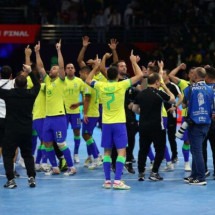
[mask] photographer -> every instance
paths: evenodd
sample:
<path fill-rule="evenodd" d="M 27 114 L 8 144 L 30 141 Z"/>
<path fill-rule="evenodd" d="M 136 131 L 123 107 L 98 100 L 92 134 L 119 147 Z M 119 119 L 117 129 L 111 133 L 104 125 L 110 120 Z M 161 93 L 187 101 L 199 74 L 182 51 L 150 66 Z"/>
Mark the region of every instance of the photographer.
<path fill-rule="evenodd" d="M 188 137 L 190 141 L 191 150 L 192 156 L 192 171 L 189 177 L 184 178 L 184 181 L 192 185 L 206 185 L 207 183 L 205 180 L 205 168 L 202 149 L 202 145 L 205 138 L 207 134 L 211 123 L 212 111 L 212 104 L 214 99 L 213 90 L 205 84 L 205 79 L 206 73 L 205 69 L 201 67 L 198 67 L 194 69 L 193 77 L 195 82 L 191 87 L 187 87 L 184 91 L 184 99 L 182 105 L 183 108 L 188 108 L 188 115 L 187 119 L 188 127 Z"/>

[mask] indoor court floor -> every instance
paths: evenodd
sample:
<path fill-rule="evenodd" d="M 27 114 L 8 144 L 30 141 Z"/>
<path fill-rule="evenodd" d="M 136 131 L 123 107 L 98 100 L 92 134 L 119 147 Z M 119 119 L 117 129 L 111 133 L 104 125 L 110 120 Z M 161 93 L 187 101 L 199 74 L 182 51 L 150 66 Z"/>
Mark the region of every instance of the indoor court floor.
<path fill-rule="evenodd" d="M 208 184 L 205 186 L 194 186 L 183 183 L 183 177 L 190 175 L 184 172 L 183 166 L 184 164 L 181 149 L 182 141 L 178 140 L 179 161 L 175 166 L 174 172 L 164 172 L 165 161 L 160 168 L 160 173 L 165 179 L 160 182 L 152 182 L 148 180 L 150 169 L 146 173 L 146 180 L 142 182 L 137 181 L 138 174 L 135 162 L 134 166 L 137 174 L 129 174 L 124 170 L 122 179 L 132 188 L 128 191 L 124 190 L 121 191 L 112 189 L 108 190 L 101 188 L 104 181 L 104 176 L 102 166 L 95 170 L 89 170 L 83 166 L 84 161 L 87 156 L 85 143 L 82 139 L 79 153 L 81 162 L 77 166 L 77 174 L 73 176 L 64 176 L 63 174 L 55 176 L 45 176 L 43 172 L 37 173 L 36 180 L 37 184 L 36 188 L 29 188 L 27 182 L 26 172 L 21 166 L 17 165 L 17 170 L 21 176 L 16 181 L 18 187 L 12 190 L 3 188 L 3 186 L 6 181 L 3 168 L 2 159 L 0 159 L 0 215 L 59 215 L 93 215 L 97 214 L 106 215 L 133 215 L 137 214 L 144 215 L 182 215 L 186 214 L 193 215 L 215 215 L 215 180 L 213 180 L 213 174 L 211 154 L 209 146 L 209 155 L 208 164 L 211 175 L 207 179 Z M 94 138 L 100 148 L 100 143 L 101 133 L 100 129 L 96 128 L 94 134 Z M 68 132 L 67 142 L 73 152 L 73 136 L 70 128 Z M 137 158 L 138 144 L 138 134 L 136 137 L 136 145 L 134 153 L 135 158 Z M 148 167 L 150 166 L 148 161 Z"/>

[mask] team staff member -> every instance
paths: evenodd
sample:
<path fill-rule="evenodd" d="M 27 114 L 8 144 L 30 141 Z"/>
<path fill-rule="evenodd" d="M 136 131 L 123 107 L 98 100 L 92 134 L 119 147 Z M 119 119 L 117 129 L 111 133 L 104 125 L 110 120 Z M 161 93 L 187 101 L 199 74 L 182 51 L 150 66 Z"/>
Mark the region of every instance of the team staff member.
<path fill-rule="evenodd" d="M 6 176 L 8 180 L 4 187 L 12 189 L 17 186 L 14 179 L 13 164 L 13 160 L 17 146 L 21 149 L 21 154 L 24 160 L 27 172 L 28 178 L 29 176 L 28 182 L 30 187 L 36 187 L 35 178 L 36 175 L 34 167 L 34 159 L 32 155 L 32 111 L 35 100 L 40 89 L 40 84 L 36 79 L 31 71 L 31 67 L 27 65 L 23 65 L 23 69 L 31 78 L 34 85 L 32 89 L 27 89 L 27 78 L 23 74 L 16 77 L 15 82 L 15 88 L 10 90 L 0 89 L 0 98 L 4 99 L 6 106 L 6 114 L 5 133 L 5 137 L 3 143 L 3 155 L 4 167 L 6 172 Z"/>
<path fill-rule="evenodd" d="M 169 90 L 164 83 L 161 85 L 161 79 L 159 73 L 153 73 L 148 76 L 148 88 L 139 93 L 134 102 L 132 109 L 135 112 L 140 114 L 139 125 L 139 131 L 140 137 L 139 142 L 138 165 L 139 176 L 139 180 L 144 181 L 144 175 L 146 163 L 147 156 L 152 142 L 154 143 L 155 151 L 156 151 L 155 158 L 152 170 L 149 179 L 155 181 L 163 180 L 163 178 L 159 175 L 158 171 L 164 156 L 165 148 L 166 144 L 164 141 L 160 141 L 162 138 L 164 127 L 161 114 L 162 106 L 163 102 L 167 102 L 174 103 L 175 101 L 175 97 Z M 160 86 L 166 91 L 159 90 Z"/>

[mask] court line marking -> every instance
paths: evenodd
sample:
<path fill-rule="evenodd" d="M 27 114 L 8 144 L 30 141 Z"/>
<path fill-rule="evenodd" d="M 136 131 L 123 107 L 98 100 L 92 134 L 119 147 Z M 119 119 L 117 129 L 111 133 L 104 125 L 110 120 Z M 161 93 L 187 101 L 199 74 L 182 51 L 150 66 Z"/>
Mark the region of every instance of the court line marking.
<path fill-rule="evenodd" d="M 36 180 L 58 180 L 75 181 L 104 181 L 104 178 L 89 178 L 91 179 L 87 178 L 86 179 L 80 178 L 72 178 L 75 176 L 67 176 L 59 178 L 60 177 L 53 176 L 49 177 L 51 176 L 38 177 L 37 175 Z M 183 177 L 181 178 L 164 178 L 163 182 L 168 181 L 179 181 L 184 182 Z M 138 183 L 138 179 L 136 178 L 134 179 L 133 177 L 132 179 L 126 178 L 122 178 L 122 180 L 129 181 L 137 181 Z M 14 179 L 18 181 L 20 179 L 28 179 L 27 175 L 26 177 L 24 176 L 19 176 L 21 177 Z M 209 180 L 215 181 L 214 180 L 213 178 L 207 178 L 207 182 Z M 0 173 L 0 177 L 6 178 L 6 176 L 1 174 Z M 154 182 L 152 181 L 147 178 L 143 181 L 149 181 Z"/>

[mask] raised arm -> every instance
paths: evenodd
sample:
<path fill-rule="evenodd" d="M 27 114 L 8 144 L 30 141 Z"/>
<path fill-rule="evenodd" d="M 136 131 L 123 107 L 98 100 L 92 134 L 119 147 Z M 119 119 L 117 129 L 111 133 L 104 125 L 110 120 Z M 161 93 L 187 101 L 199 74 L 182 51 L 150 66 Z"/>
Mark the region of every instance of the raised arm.
<path fill-rule="evenodd" d="M 90 43 L 89 41 L 89 37 L 88 36 L 84 36 L 83 38 L 82 36 L 82 47 L 79 53 L 77 60 L 79 67 L 81 68 L 87 65 L 86 64 L 84 61 L 84 56 L 87 48 Z"/>
<path fill-rule="evenodd" d="M 23 64 L 23 71 L 29 75 L 31 79 L 33 84 L 33 88 L 30 89 L 31 92 L 36 95 L 38 94 L 40 87 L 39 79 L 38 81 L 37 79 L 33 73 L 30 65 Z"/>
<path fill-rule="evenodd" d="M 95 75 L 100 66 L 100 59 L 97 58 L 99 57 L 97 57 L 94 62 L 94 66 L 95 65 L 89 74 L 86 80 L 86 83 L 89 85 L 91 85 L 91 83 L 93 79 L 93 78 Z"/>
<path fill-rule="evenodd" d="M 56 44 L 56 48 L 58 56 L 58 60 L 59 72 L 59 76 L 63 81 L 65 78 L 65 73 L 64 66 L 64 62 L 61 50 L 61 40 L 57 43 Z"/>
<path fill-rule="evenodd" d="M 40 41 L 38 41 L 38 42 L 35 46 L 34 48 L 36 57 L 36 65 L 40 74 L 42 77 L 43 79 L 46 75 L 46 71 L 45 71 L 43 62 L 40 55 Z"/>
<path fill-rule="evenodd" d="M 158 63 L 159 71 L 160 78 L 163 80 L 163 73 L 164 63 L 162 60 L 157 62 Z"/>
<path fill-rule="evenodd" d="M 113 58 L 113 63 L 119 62 L 117 61 L 119 60 L 118 55 L 116 50 L 118 43 L 118 41 L 116 39 L 112 38 L 110 41 L 110 43 L 108 45 L 112 52 Z"/>
<path fill-rule="evenodd" d="M 161 82 L 161 86 L 164 90 L 170 97 L 169 101 L 167 102 L 173 104 L 175 103 L 175 97 L 171 91 L 169 90 L 164 82 Z"/>
<path fill-rule="evenodd" d="M 133 55 L 133 51 L 132 49 L 130 57 L 130 61 L 131 61 L 134 72 L 135 75 L 131 78 L 130 78 L 132 85 L 136 83 L 142 79 L 143 78 L 143 74 L 141 70 L 141 69 L 137 63 L 140 59 L 139 56 L 137 56 Z"/>
<path fill-rule="evenodd" d="M 106 64 L 106 60 L 110 58 L 110 57 L 113 55 L 109 53 L 105 53 L 102 58 L 100 66 L 100 70 L 105 77 L 107 78 L 107 73 Z"/>
<path fill-rule="evenodd" d="M 30 59 L 32 52 L 31 48 L 29 48 L 29 44 L 25 49 L 25 64 L 27 65 L 31 65 L 31 59 Z"/>
<path fill-rule="evenodd" d="M 183 63 L 181 64 L 174 69 L 169 73 L 169 77 L 173 83 L 174 82 L 176 84 L 178 84 L 180 82 L 180 78 L 176 77 L 177 73 L 181 70 L 185 70 L 186 68 L 186 64 Z"/>

